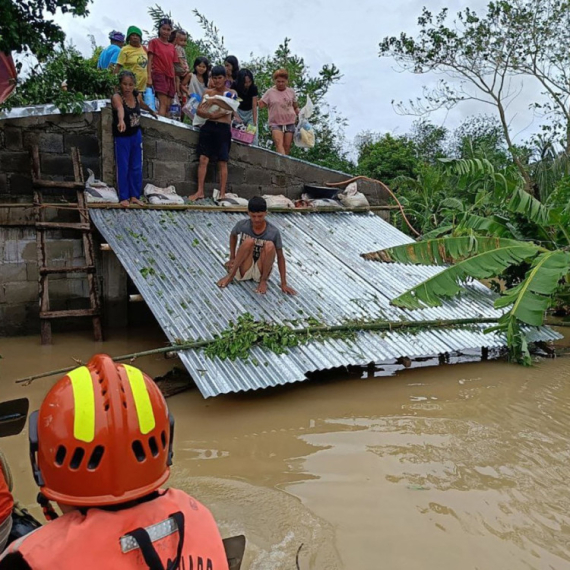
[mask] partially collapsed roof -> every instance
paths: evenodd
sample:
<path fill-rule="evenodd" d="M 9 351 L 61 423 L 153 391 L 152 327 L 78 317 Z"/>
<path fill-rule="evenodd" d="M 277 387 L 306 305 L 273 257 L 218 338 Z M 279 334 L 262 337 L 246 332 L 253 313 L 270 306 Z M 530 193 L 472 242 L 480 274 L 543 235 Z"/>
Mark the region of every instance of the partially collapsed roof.
<path fill-rule="evenodd" d="M 409 311 L 390 306 L 390 299 L 442 269 L 433 267 L 384 264 L 362 259 L 359 254 L 414 241 L 376 215 L 347 213 L 270 214 L 268 219 L 281 230 L 287 262 L 288 282 L 300 293 L 294 297 L 281 294 L 277 269 L 271 276 L 268 294 L 256 294 L 253 282 L 235 283 L 222 291 L 215 283 L 225 275 L 224 262 L 228 259 L 230 229 L 247 214 L 240 213 L 135 209 L 90 209 L 91 218 L 118 257 L 171 341 L 209 340 L 223 331 L 241 314 L 250 313 L 257 320 L 284 323 L 312 318 L 328 325 L 340 325 L 353 320 L 421 321 L 481 318 L 495 319 L 502 314 L 493 308 L 494 294 L 476 281 L 468 287 L 468 292 L 438 308 Z M 273 386 L 305 380 L 307 373 L 341 366 L 389 363 L 400 357 L 416 358 L 486 347 L 497 348 L 506 344 L 503 335 L 482 333 L 488 325 L 475 324 L 466 326 L 405 331 L 360 331 L 355 339 L 315 341 L 289 349 L 287 354 L 278 355 L 261 347 L 253 347 L 249 361 L 210 359 L 200 350 L 188 350 L 179 354 L 204 397 Z M 532 340 L 554 340 L 558 334 L 545 327 L 532 332 Z"/>

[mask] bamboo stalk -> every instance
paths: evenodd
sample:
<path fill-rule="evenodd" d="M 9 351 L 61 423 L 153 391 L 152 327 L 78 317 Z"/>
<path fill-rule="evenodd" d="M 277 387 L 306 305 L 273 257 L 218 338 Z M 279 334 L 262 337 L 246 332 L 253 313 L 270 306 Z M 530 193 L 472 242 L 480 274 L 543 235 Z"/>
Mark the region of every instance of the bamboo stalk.
<path fill-rule="evenodd" d="M 298 334 L 312 334 L 343 331 L 350 332 L 382 330 L 395 330 L 409 328 L 444 328 L 452 326 L 475 324 L 498 323 L 498 318 L 471 318 L 465 319 L 418 321 L 380 321 L 358 324 L 349 324 L 330 326 L 313 326 L 291 330 Z M 188 343 L 176 344 L 161 348 L 113 357 L 114 362 L 119 362 L 127 360 L 133 361 L 138 358 L 158 354 L 203 348 L 216 342 L 217 338 L 209 340 L 201 340 Z M 73 366 L 31 376 L 16 380 L 15 383 L 27 385 L 37 379 L 66 373 L 77 367 Z"/>

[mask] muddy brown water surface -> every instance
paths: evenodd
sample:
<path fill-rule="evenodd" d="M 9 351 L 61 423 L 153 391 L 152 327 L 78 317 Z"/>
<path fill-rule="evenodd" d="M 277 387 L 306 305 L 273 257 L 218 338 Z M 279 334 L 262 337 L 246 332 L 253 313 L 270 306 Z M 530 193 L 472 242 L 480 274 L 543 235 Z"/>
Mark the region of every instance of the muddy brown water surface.
<path fill-rule="evenodd" d="M 570 502 L 569 471 L 570 447 L 570 358 L 541 361 L 529 370 L 499 361 L 410 370 L 393 377 L 358 379 L 338 376 L 261 392 L 225 396 L 204 400 L 196 389 L 167 400 L 175 418 L 175 457 L 170 484 L 188 491 L 211 508 L 225 537 L 244 532 L 248 540 L 245 570 L 294 569 L 297 550 L 304 543 L 298 559 L 301 570 L 316 569 L 570 569 Z M 106 343 L 94 344 L 86 333 L 54 335 L 54 346 L 41 347 L 38 337 L 0 338 L 0 399 L 27 396 L 35 410 L 56 378 L 42 379 L 25 388 L 12 383 L 16 378 L 73 364 L 70 357 L 87 360 L 92 353 L 101 351 L 116 355 L 158 346 L 165 342 L 159 330 L 116 331 Z M 17 497 L 39 517 L 27 451 L 27 433 L 0 441 L 14 472 Z M 159 356 L 137 360 L 136 365 L 154 376 L 166 372 L 176 363 Z"/>

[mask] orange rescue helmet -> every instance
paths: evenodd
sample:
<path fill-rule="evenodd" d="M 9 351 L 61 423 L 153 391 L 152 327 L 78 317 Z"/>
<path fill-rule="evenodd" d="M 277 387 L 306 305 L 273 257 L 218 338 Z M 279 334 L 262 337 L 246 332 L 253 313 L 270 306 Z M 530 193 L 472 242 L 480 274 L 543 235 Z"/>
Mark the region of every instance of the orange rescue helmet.
<path fill-rule="evenodd" d="M 75 369 L 57 382 L 47 394 L 39 410 L 30 415 L 30 454 L 34 477 L 45 497 L 63 504 L 88 507 L 119 504 L 143 497 L 156 490 L 168 479 L 172 462 L 172 446 L 174 421 L 168 410 L 164 397 L 152 379 L 135 367 L 115 363 L 108 355 L 100 354 L 92 357 L 86 365 Z"/>

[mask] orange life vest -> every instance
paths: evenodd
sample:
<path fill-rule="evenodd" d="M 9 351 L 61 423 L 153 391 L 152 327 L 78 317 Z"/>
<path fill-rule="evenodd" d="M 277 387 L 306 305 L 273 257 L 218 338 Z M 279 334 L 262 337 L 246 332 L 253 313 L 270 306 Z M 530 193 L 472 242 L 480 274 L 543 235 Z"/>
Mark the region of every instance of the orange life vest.
<path fill-rule="evenodd" d="M 155 499 L 115 512 L 90 507 L 85 515 L 78 511 L 70 512 L 16 541 L 9 546 L 3 555 L 18 552 L 33 570 L 58 568 L 59 570 L 144 569 L 150 568 L 141 548 L 129 533 L 143 527 L 164 568 L 168 568 L 168 562 L 176 559 L 181 535 L 176 520 L 180 521 L 180 516 L 170 516 L 179 513 L 183 516 L 184 538 L 180 561 L 177 570 L 229 570 L 222 540 L 213 516 L 206 507 L 182 491 L 169 489 Z"/>
<path fill-rule="evenodd" d="M 10 492 L 3 472 L 0 466 L 0 523 L 6 520 L 11 514 L 13 507 L 13 498 Z"/>

